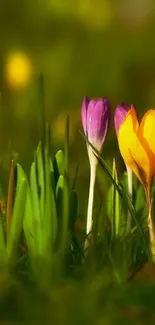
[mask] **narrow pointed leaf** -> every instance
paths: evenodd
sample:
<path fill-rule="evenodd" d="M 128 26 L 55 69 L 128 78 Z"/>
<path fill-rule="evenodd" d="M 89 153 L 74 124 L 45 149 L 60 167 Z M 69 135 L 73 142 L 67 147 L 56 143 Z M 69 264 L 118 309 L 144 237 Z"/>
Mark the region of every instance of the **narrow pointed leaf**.
<path fill-rule="evenodd" d="M 23 221 L 25 209 L 26 196 L 27 188 L 27 183 L 25 178 L 20 175 L 20 167 L 18 164 L 17 169 L 17 189 L 15 197 L 15 201 L 14 205 L 12 221 L 11 224 L 8 238 L 7 243 L 7 251 L 9 260 L 13 261 L 16 256 L 17 250 L 19 247 L 19 241 L 21 233 L 23 226 Z"/>
<path fill-rule="evenodd" d="M 66 121 L 65 136 L 65 141 L 64 152 L 65 160 L 64 158 L 65 170 L 67 176 L 68 174 L 68 169 L 69 165 L 68 167 L 69 152 L 69 116 L 67 115 Z"/>
<path fill-rule="evenodd" d="M 41 220 L 43 219 L 44 215 L 44 210 L 45 192 L 45 180 L 44 165 L 43 156 L 43 152 L 41 144 L 40 143 L 37 149 L 36 157 L 37 165 L 38 179 L 38 183 L 40 195 L 39 196 L 40 208 Z"/>
<path fill-rule="evenodd" d="M 51 255 L 56 238 L 57 232 L 57 222 L 56 205 L 54 195 L 52 188 L 51 169 L 50 161 L 46 150 L 45 152 L 45 181 L 46 187 L 45 206 L 45 213 L 43 225 L 44 233 L 43 231 L 44 237 L 44 245 L 45 255 L 47 251 L 48 256 L 50 252 Z"/>
<path fill-rule="evenodd" d="M 0 216 L 0 267 L 4 265 L 5 263 L 6 265 L 7 257 L 6 244 L 5 237 L 5 233 L 3 223 L 2 216 Z"/>
<path fill-rule="evenodd" d="M 61 175 L 60 176 L 57 183 L 56 190 L 56 199 L 57 211 L 58 217 L 60 221 L 60 225 L 62 221 L 63 207 L 63 198 L 64 182 L 64 177 L 65 176 Z"/>
<path fill-rule="evenodd" d="M 34 234 L 36 241 L 38 249 L 38 253 L 41 254 L 42 252 L 42 224 L 40 208 L 39 193 L 37 181 L 36 176 L 36 167 L 35 163 L 32 163 L 31 167 L 30 180 L 31 195 L 32 201 L 33 220 L 34 226 L 35 224 L 34 230 Z"/>
<path fill-rule="evenodd" d="M 6 216 L 7 224 L 7 236 L 8 238 L 8 233 L 10 229 L 10 228 L 13 212 L 14 199 L 15 193 L 15 169 L 14 162 L 12 159 L 11 164 L 10 174 L 9 181 L 8 191 L 7 206 Z"/>
<path fill-rule="evenodd" d="M 65 161 L 64 154 L 62 150 L 60 150 L 56 153 L 55 158 L 57 166 L 57 171 L 58 169 L 59 176 L 62 175 L 64 175 L 65 167 Z"/>

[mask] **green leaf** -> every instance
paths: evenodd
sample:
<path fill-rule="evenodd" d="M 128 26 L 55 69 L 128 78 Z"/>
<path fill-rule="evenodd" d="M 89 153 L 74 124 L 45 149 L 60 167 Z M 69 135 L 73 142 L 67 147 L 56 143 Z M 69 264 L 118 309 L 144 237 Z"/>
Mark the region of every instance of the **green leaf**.
<path fill-rule="evenodd" d="M 38 247 L 37 242 L 35 236 L 36 227 L 33 216 L 32 203 L 31 192 L 29 184 L 25 173 L 20 165 L 18 164 L 17 166 L 21 176 L 19 177 L 22 177 L 26 179 L 27 187 L 26 198 L 24 215 L 23 226 L 25 236 L 27 245 L 28 247 L 28 252 L 31 258 L 34 258 L 35 255 L 38 255 Z"/>
<path fill-rule="evenodd" d="M 0 267 L 4 265 L 5 263 L 6 265 L 7 257 L 6 245 L 5 240 L 5 233 L 3 223 L 2 217 L 0 214 Z"/>
<path fill-rule="evenodd" d="M 56 184 L 55 186 L 56 182 L 55 179 L 56 181 L 54 167 L 53 163 L 52 158 L 48 155 L 50 169 L 51 181 L 51 185 L 55 199 L 56 202 Z"/>
<path fill-rule="evenodd" d="M 64 175 L 65 167 L 65 163 L 64 154 L 62 150 L 60 150 L 56 153 L 55 157 L 57 168 L 59 176 L 62 175 Z"/>
<path fill-rule="evenodd" d="M 122 216 L 122 232 L 124 232 L 129 233 L 131 230 L 129 225 L 129 221 L 131 218 L 131 214 L 130 209 L 129 209 L 127 204 L 126 203 L 126 198 L 125 200 L 123 196 L 123 199 L 121 201 L 121 206 L 120 208 Z M 124 190 L 129 197 L 130 201 L 134 207 L 134 212 L 136 218 L 135 204 L 134 206 L 133 201 L 133 199 L 131 202 L 131 196 L 129 195 L 128 184 L 128 174 L 126 170 L 125 170 L 121 178 L 120 184 L 121 183 L 124 189 Z M 133 217 L 132 215 L 132 220 L 134 220 Z M 133 226 L 133 221 L 132 224 Z M 135 224 L 135 221 L 134 222 Z"/>
<path fill-rule="evenodd" d="M 21 233 L 23 226 L 23 220 L 24 216 L 26 199 L 27 187 L 27 181 L 22 172 L 21 169 L 20 165 L 17 165 L 17 185 L 15 199 L 14 207 L 13 211 L 13 215 L 7 241 L 7 247 L 8 259 L 13 262 L 16 257 L 17 250 L 19 246 L 19 241 Z"/>
<path fill-rule="evenodd" d="M 135 195 L 134 202 L 135 207 L 136 211 L 138 211 L 142 209 L 146 211 L 145 212 L 147 212 L 146 199 L 145 193 L 143 188 L 141 184 L 138 184 L 136 188 L 134 188 Z M 142 214 L 144 215 L 146 213 Z"/>
<path fill-rule="evenodd" d="M 62 250 L 66 248 L 68 236 L 69 216 L 69 192 L 68 181 L 66 177 L 64 176 L 63 194 L 63 211 L 62 228 L 62 236 L 61 240 Z"/>
<path fill-rule="evenodd" d="M 33 221 L 34 225 L 34 234 L 39 256 L 42 252 L 42 230 L 43 222 L 41 219 L 40 203 L 39 198 L 39 193 L 36 175 L 36 164 L 33 162 L 31 166 L 30 179 L 31 196 L 32 202 Z"/>
<path fill-rule="evenodd" d="M 34 258 L 34 256 L 38 256 L 38 246 L 35 233 L 36 231 L 35 227 L 36 227 L 33 216 L 32 203 L 31 193 L 29 185 L 28 184 L 27 192 L 25 208 L 25 212 L 24 216 L 23 227 L 25 235 L 26 241 L 28 248 L 28 252 L 31 258 Z"/>
<path fill-rule="evenodd" d="M 38 180 L 39 196 L 40 208 L 41 220 L 43 220 L 44 216 L 44 211 L 45 193 L 45 178 L 44 167 L 43 152 L 41 144 L 40 143 L 37 149 L 36 158 L 37 167 Z"/>
<path fill-rule="evenodd" d="M 46 252 L 51 254 L 55 243 L 57 232 L 57 221 L 56 204 L 52 186 L 52 180 L 51 176 L 52 170 L 49 157 L 48 158 L 47 150 L 45 150 L 45 184 L 46 188 L 45 203 L 45 214 L 43 222 L 44 248 L 44 252 L 46 255 Z"/>
<path fill-rule="evenodd" d="M 15 169 L 14 162 L 12 159 L 11 164 L 10 174 L 9 181 L 8 191 L 7 206 L 6 216 L 7 224 L 7 237 L 8 235 L 8 231 L 9 233 L 12 218 L 13 212 L 14 201 L 15 191 Z"/>
<path fill-rule="evenodd" d="M 65 160 L 64 158 L 65 171 L 66 175 L 68 175 L 69 161 L 69 117 L 67 114 L 66 122 L 65 135 L 65 139 L 64 152 Z"/>
<path fill-rule="evenodd" d="M 112 227 L 112 236 L 114 237 L 118 235 L 119 235 L 120 229 L 121 220 L 120 205 L 120 196 L 113 183 L 112 184 L 109 191 L 108 198 L 108 210 Z M 116 183 L 117 185 L 118 183 L 117 173 L 115 159 L 113 159 L 113 167 L 112 176 Z"/>
<path fill-rule="evenodd" d="M 56 191 L 57 207 L 59 223 L 60 227 L 59 228 L 60 232 L 58 233 L 60 234 L 58 239 L 59 241 L 60 250 L 63 252 L 66 246 L 68 234 L 69 218 L 69 192 L 67 180 L 65 176 L 61 175 L 60 176 L 57 185 Z"/>
<path fill-rule="evenodd" d="M 60 221 L 60 223 L 61 223 L 63 211 L 63 198 L 64 182 L 64 177 L 65 176 L 61 175 L 60 176 L 57 183 L 56 190 L 56 199 L 57 211 L 58 217 Z"/>
<path fill-rule="evenodd" d="M 29 252 L 30 255 L 32 252 L 32 246 L 34 246 L 34 233 L 33 226 L 34 228 L 33 222 L 32 205 L 31 198 L 31 194 L 30 189 L 26 175 L 22 168 L 18 163 L 17 165 L 17 169 L 18 177 L 23 178 L 26 180 L 27 187 L 26 196 L 25 208 L 23 222 L 23 227 Z M 32 245 L 31 245 L 31 241 L 32 241 Z M 34 249 L 33 250 L 34 252 Z"/>

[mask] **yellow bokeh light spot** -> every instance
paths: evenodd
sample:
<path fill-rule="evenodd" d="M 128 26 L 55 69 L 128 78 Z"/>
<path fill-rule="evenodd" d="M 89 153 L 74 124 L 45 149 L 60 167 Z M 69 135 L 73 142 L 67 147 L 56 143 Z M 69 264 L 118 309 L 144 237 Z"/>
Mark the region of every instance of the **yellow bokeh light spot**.
<path fill-rule="evenodd" d="M 27 85 L 30 79 L 32 72 L 32 64 L 30 59 L 24 53 L 16 52 L 17 53 L 12 53 L 12 54 L 8 56 L 7 61 L 5 67 L 5 77 L 8 85 L 12 88 L 21 88 Z"/>

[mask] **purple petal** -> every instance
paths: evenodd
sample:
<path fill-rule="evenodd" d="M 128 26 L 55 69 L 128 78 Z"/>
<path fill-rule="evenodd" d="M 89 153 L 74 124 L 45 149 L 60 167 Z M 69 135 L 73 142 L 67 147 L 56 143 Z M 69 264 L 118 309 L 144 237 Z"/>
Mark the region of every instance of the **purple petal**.
<path fill-rule="evenodd" d="M 119 130 L 121 125 L 124 121 L 128 111 L 129 111 L 130 108 L 125 104 L 123 102 L 122 104 L 117 106 L 115 110 L 114 117 L 114 122 L 116 134 L 118 135 Z"/>
<path fill-rule="evenodd" d="M 91 100 L 88 106 L 87 115 L 87 127 L 88 139 L 99 151 L 101 150 L 108 130 L 110 119 L 110 103 L 108 99 L 109 98 L 104 97 L 97 100 L 98 101 Z"/>
<path fill-rule="evenodd" d="M 86 96 L 85 96 L 82 103 L 81 116 L 82 114 L 82 123 L 85 135 L 87 136 L 87 112 L 88 106 L 90 102 L 90 99 Z"/>

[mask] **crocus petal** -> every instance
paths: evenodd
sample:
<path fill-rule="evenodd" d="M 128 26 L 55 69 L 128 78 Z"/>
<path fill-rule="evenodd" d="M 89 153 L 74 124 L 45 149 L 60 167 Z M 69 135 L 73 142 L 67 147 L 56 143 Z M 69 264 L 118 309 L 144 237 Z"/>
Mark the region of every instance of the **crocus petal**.
<path fill-rule="evenodd" d="M 155 110 L 149 109 L 144 115 L 140 124 L 140 126 L 138 132 L 138 136 L 140 139 L 149 155 L 155 156 Z"/>
<path fill-rule="evenodd" d="M 121 154 L 126 164 L 131 168 L 143 185 L 146 191 L 149 191 L 150 187 L 150 163 L 149 158 L 146 152 L 137 135 L 138 131 L 139 128 L 135 108 L 134 110 L 134 106 L 128 113 L 124 122 L 121 126 L 118 135 L 118 141 Z"/>
<path fill-rule="evenodd" d="M 82 123 L 85 135 L 86 137 L 87 135 L 87 112 L 88 106 L 90 102 L 90 99 L 86 96 L 85 96 L 82 103 L 82 108 L 81 112 L 82 114 Z"/>
<path fill-rule="evenodd" d="M 154 180 L 153 179 L 154 175 L 155 177 L 155 142 L 154 138 L 155 130 L 155 110 L 148 110 L 143 117 L 138 132 L 138 136 L 142 144 L 146 151 L 150 161 L 150 179 Z"/>
<path fill-rule="evenodd" d="M 91 100 L 88 107 L 87 114 L 87 127 L 88 139 L 96 148 L 96 149 L 100 151 L 101 149 L 107 133 L 110 120 L 110 104 L 109 100 L 105 97 L 101 98 L 96 101 Z"/>
<path fill-rule="evenodd" d="M 139 122 L 138 122 L 136 110 L 132 104 L 131 107 L 129 111 L 128 111 L 124 121 L 125 124 L 129 126 L 127 127 L 131 129 L 136 133 L 137 133 L 139 126 Z M 121 129 L 121 126 L 120 127 Z"/>
<path fill-rule="evenodd" d="M 128 111 L 129 111 L 129 107 L 126 104 L 122 103 L 122 104 L 117 106 L 115 110 L 114 117 L 114 122 L 116 134 L 117 136 L 121 125 L 124 121 Z"/>

